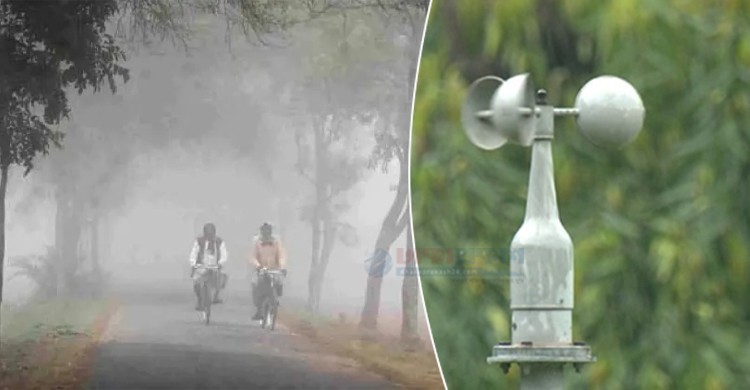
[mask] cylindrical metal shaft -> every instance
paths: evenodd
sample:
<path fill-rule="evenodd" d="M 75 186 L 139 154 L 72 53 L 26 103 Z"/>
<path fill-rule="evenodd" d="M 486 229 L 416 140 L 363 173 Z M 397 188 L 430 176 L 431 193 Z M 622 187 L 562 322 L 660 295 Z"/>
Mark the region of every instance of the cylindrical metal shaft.
<path fill-rule="evenodd" d="M 552 363 L 550 364 L 525 364 L 522 366 L 520 390 L 564 390 L 564 382 L 563 365 L 558 363 Z"/>
<path fill-rule="evenodd" d="M 559 219 L 553 173 L 552 148 L 553 120 L 554 114 L 551 106 L 541 106 L 537 123 L 536 138 L 533 143 L 528 195 L 524 222 L 512 240 L 511 247 L 512 254 L 511 273 L 515 277 L 511 285 L 512 343 L 530 345 L 534 347 L 572 345 L 573 275 L 573 242 Z M 564 381 L 562 363 L 522 363 L 521 389 L 553 389 L 562 388 Z"/>

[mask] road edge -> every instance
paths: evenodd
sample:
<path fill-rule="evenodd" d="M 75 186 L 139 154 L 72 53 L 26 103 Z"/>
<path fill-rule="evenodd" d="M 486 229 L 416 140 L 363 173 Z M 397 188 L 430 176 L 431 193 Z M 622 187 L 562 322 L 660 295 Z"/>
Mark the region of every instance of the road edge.
<path fill-rule="evenodd" d="M 398 385 L 411 389 L 444 389 L 437 362 L 431 371 L 423 356 L 434 359 L 432 352 L 413 351 L 403 348 L 397 348 L 393 340 L 386 341 L 384 336 L 375 332 L 366 332 L 351 325 L 338 325 L 333 320 L 323 317 L 319 317 L 312 320 L 306 318 L 293 309 L 285 309 L 279 312 L 279 320 L 286 328 L 334 354 L 354 360 L 364 369 Z M 350 337 L 332 337 L 344 334 Z M 389 349 L 388 344 L 393 348 Z"/>

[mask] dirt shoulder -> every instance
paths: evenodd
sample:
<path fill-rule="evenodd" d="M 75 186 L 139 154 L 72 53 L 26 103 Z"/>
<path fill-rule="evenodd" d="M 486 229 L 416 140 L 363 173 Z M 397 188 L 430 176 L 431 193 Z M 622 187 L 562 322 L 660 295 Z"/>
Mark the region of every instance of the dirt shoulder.
<path fill-rule="evenodd" d="M 278 320 L 292 331 L 306 337 L 331 352 L 354 359 L 366 369 L 409 388 L 418 389 L 440 389 L 444 388 L 431 346 L 423 342 L 406 346 L 399 338 L 374 331 L 364 331 L 354 324 L 328 318 L 311 316 L 296 308 L 287 306 L 281 308 Z"/>
<path fill-rule="evenodd" d="M 84 387 L 90 377 L 93 364 L 95 349 L 111 317 L 118 310 L 118 302 L 114 300 L 98 300 L 94 301 L 58 301 L 30 304 L 17 308 L 3 308 L 2 314 L 3 324 L 0 345 L 0 389 L 78 389 Z"/>

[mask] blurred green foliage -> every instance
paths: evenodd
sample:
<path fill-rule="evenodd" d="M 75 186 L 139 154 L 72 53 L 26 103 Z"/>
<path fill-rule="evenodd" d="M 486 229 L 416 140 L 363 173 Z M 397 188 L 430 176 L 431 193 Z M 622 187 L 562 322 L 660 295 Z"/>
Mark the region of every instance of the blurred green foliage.
<path fill-rule="evenodd" d="M 599 360 L 577 375 L 569 369 L 568 381 L 573 388 L 627 389 L 634 388 L 750 388 L 750 49 L 750 2 L 739 0 L 570 1 L 538 0 L 433 0 L 420 65 L 414 112 L 411 173 L 415 237 L 425 299 L 435 344 L 449 388 L 494 388 L 517 384 L 519 374 L 516 365 L 506 377 L 499 367 L 484 363 L 494 343 L 509 340 L 509 280 L 505 278 L 462 278 L 425 275 L 431 265 L 445 262 L 445 249 L 495 248 L 500 255 L 462 259 L 460 254 L 450 257 L 464 267 L 507 271 L 509 242 L 523 220 L 531 148 L 509 145 L 491 153 L 479 150 L 468 141 L 460 125 L 460 110 L 468 85 L 475 79 L 490 73 L 505 78 L 529 71 L 537 86 L 547 89 L 553 106 L 572 107 L 577 92 L 589 79 L 602 74 L 614 74 L 631 82 L 641 94 L 647 111 L 644 129 L 633 143 L 616 152 L 599 149 L 582 138 L 571 118 L 558 118 L 553 149 L 557 192 L 562 221 L 573 238 L 575 249 L 575 283 L 574 338 L 591 344 Z"/>

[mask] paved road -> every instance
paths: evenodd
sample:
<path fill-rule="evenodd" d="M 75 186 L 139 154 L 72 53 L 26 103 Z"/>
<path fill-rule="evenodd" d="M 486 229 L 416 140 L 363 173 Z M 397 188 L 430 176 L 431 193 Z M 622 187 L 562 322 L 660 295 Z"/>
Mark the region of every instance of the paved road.
<path fill-rule="evenodd" d="M 123 305 L 111 322 L 98 351 L 90 389 L 251 389 L 255 388 L 306 389 L 318 388 L 331 389 L 391 389 L 400 387 L 366 371 L 353 361 L 320 351 L 303 337 L 292 333 L 282 325 L 272 332 L 260 328 L 259 324 L 250 320 L 249 301 L 244 292 L 230 292 L 226 302 L 214 307 L 211 325 L 207 326 L 200 321 L 189 294 L 146 292 L 142 290 L 137 294 L 122 293 Z"/>

